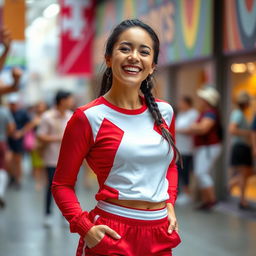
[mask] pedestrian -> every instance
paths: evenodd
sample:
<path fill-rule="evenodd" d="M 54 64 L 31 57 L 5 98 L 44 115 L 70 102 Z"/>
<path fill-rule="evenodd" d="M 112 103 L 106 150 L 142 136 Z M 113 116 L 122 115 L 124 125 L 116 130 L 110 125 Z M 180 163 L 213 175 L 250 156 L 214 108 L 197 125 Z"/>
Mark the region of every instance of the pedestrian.
<path fill-rule="evenodd" d="M 44 226 L 48 227 L 52 226 L 53 222 L 52 205 L 52 199 L 51 186 L 57 163 L 61 142 L 66 125 L 72 114 L 70 110 L 73 104 L 73 97 L 71 93 L 67 91 L 61 90 L 56 93 L 55 100 L 55 106 L 46 111 L 42 115 L 41 120 L 38 127 L 37 134 L 38 138 L 43 145 L 40 146 L 43 147 L 42 154 L 43 162 L 45 166 L 47 179 L 47 186 L 45 196 L 45 211 Z"/>
<path fill-rule="evenodd" d="M 255 160 L 255 164 L 256 162 L 256 116 L 255 114 L 252 124 L 252 138 L 253 152 L 253 156 Z"/>
<path fill-rule="evenodd" d="M 196 122 L 190 126 L 191 134 L 194 134 L 194 143 L 195 147 L 194 154 L 194 171 L 196 179 L 198 184 L 200 196 L 201 204 L 196 208 L 199 210 L 209 210 L 216 205 L 217 201 L 215 193 L 214 182 L 212 177 L 212 173 L 214 169 L 216 161 L 220 155 L 221 151 L 221 140 L 220 127 L 221 127 L 219 114 L 217 108 L 218 103 L 219 99 L 219 94 L 216 89 L 211 86 L 205 86 L 205 87 L 197 91 L 198 99 L 198 105 L 200 113 L 198 118 Z"/>
<path fill-rule="evenodd" d="M 159 50 L 159 40 L 152 28 L 136 19 L 122 21 L 113 31 L 106 43 L 105 58 L 107 67 L 103 75 L 101 90 L 99 97 L 86 105 L 77 109 L 68 124 L 63 139 L 57 169 L 54 177 L 52 189 L 55 200 L 60 209 L 69 222 L 71 232 L 79 233 L 80 239 L 76 255 L 121 255 L 130 256 L 153 255 L 171 255 L 172 248 L 176 247 L 180 242 L 177 222 L 174 209 L 177 190 L 177 170 L 175 162 L 178 153 L 174 143 L 174 117 L 172 107 L 166 102 L 154 98 L 150 90 L 154 87 L 152 78 L 157 62 Z M 79 170 L 84 158 L 96 174 L 99 184 L 99 190 L 96 195 L 97 205 L 90 213 L 82 210 L 75 193 L 74 188 Z"/>
<path fill-rule="evenodd" d="M 8 95 L 9 108 L 13 117 L 15 121 L 16 129 L 13 135 L 8 137 L 8 145 L 9 149 L 8 158 L 8 165 L 9 171 L 11 176 L 10 185 L 12 185 L 17 189 L 21 188 L 23 170 L 22 167 L 22 163 L 24 152 L 25 152 L 23 143 L 24 139 L 24 135 L 31 129 L 33 125 L 31 122 L 31 118 L 28 112 L 25 108 L 20 105 L 20 96 L 16 93 Z"/>
<path fill-rule="evenodd" d="M 13 118 L 8 108 L 5 107 L 0 104 L 0 209 L 5 207 L 5 200 L 4 198 L 6 189 L 8 182 L 8 176 L 6 168 L 6 161 L 7 141 L 7 136 L 15 132 L 15 123 Z"/>
<path fill-rule="evenodd" d="M 34 127 L 32 131 L 34 135 L 33 134 L 35 141 L 34 146 L 30 152 L 31 160 L 32 174 L 35 180 L 35 190 L 40 191 L 44 184 L 44 176 L 45 178 L 44 171 L 44 164 L 41 152 L 42 147 L 41 149 L 42 144 L 40 142 L 37 138 L 36 134 L 40 123 L 41 122 L 43 113 L 47 110 L 47 104 L 43 101 L 39 101 L 35 106 L 35 107 L 32 120 L 34 125 Z"/>
<path fill-rule="evenodd" d="M 235 186 L 239 186 L 240 190 L 240 198 L 238 206 L 240 210 L 250 210 L 252 207 L 248 203 L 246 199 L 246 191 L 249 177 L 253 174 L 253 160 L 252 156 L 251 135 L 251 129 L 250 124 L 247 120 L 245 114 L 250 106 L 250 97 L 248 93 L 243 91 L 238 94 L 236 101 L 237 106 L 232 112 L 230 118 L 229 131 L 231 135 L 231 155 L 230 164 L 233 171 L 232 176 L 229 181 L 229 188 L 230 194 Z"/>
<path fill-rule="evenodd" d="M 187 204 L 192 201 L 190 189 L 190 174 L 193 168 L 193 160 L 194 144 L 193 137 L 190 133 L 189 127 L 197 120 L 199 112 L 193 107 L 193 99 L 189 96 L 182 96 L 178 103 L 178 113 L 176 119 L 176 144 L 181 154 L 183 165 L 183 170 L 180 165 L 178 165 L 179 175 L 179 184 L 180 192 L 178 196 L 177 203 L 181 205 Z"/>

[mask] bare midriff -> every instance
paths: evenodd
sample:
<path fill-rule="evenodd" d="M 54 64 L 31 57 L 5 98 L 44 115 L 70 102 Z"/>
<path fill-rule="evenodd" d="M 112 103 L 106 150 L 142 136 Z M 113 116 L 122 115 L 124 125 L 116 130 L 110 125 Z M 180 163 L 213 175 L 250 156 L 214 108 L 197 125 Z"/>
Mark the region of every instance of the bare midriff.
<path fill-rule="evenodd" d="M 143 209 L 147 210 L 158 209 L 164 208 L 166 206 L 166 202 L 165 201 L 161 202 L 156 202 L 158 203 L 152 202 L 143 201 L 135 200 L 125 200 L 113 199 L 112 198 L 104 200 L 107 202 L 113 203 L 121 206 L 138 209 Z"/>

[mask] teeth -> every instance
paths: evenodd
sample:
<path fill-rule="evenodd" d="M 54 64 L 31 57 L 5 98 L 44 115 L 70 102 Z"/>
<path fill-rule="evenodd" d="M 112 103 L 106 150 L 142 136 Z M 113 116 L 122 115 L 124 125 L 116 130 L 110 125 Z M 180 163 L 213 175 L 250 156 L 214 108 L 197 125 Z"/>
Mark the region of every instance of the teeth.
<path fill-rule="evenodd" d="M 124 67 L 124 70 L 132 72 L 138 72 L 141 70 L 139 68 L 133 67 Z"/>

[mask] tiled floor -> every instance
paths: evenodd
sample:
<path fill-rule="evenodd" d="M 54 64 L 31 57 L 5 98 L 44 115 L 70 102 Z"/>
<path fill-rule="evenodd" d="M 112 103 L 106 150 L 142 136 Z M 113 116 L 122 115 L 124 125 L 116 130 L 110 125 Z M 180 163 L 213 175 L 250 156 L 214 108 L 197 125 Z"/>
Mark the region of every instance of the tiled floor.
<path fill-rule="evenodd" d="M 250 200 L 256 201 L 256 175 L 251 176 L 248 182 L 248 187 L 246 193 L 247 198 Z M 235 187 L 233 191 L 232 190 L 232 194 L 235 196 L 239 196 L 240 195 L 240 191 L 238 187 Z"/>
<path fill-rule="evenodd" d="M 28 175 L 21 191 L 8 190 L 7 195 L 7 206 L 5 210 L 0 211 L 0 256 L 74 256 L 78 237 L 76 234 L 70 234 L 68 228 L 62 227 L 62 219 L 57 208 L 55 208 L 55 222 L 53 227 L 46 229 L 42 226 L 43 216 L 43 192 L 35 192 L 33 181 Z M 173 251 L 175 256 L 256 256 L 256 219 L 252 218 L 247 219 L 235 213 L 236 209 L 231 210 L 223 204 L 211 213 L 204 213 L 195 211 L 192 207 L 187 207 L 183 208 L 177 207 L 177 214 L 180 225 L 180 234 L 183 241 L 181 245 Z M 91 209 L 95 203 L 93 195 L 95 191 L 88 192 L 80 185 L 77 190 L 78 195 L 82 205 L 86 209 Z"/>

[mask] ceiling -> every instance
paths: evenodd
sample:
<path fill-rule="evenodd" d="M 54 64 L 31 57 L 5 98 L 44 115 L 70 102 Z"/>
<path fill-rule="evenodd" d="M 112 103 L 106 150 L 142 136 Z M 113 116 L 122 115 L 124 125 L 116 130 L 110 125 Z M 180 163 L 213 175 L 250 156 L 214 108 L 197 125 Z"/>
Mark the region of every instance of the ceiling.
<path fill-rule="evenodd" d="M 27 10 L 26 14 L 26 18 L 27 26 L 28 26 L 37 18 L 41 16 L 42 16 L 44 10 L 50 5 L 54 3 L 58 3 L 58 0 L 26 0 Z"/>

